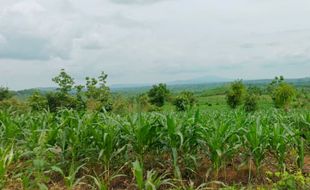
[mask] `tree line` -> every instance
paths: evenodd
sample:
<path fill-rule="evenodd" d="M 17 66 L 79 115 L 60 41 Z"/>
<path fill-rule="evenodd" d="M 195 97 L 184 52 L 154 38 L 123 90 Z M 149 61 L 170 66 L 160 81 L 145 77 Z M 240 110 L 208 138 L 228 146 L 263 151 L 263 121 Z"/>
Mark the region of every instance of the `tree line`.
<path fill-rule="evenodd" d="M 186 111 L 196 106 L 198 101 L 194 93 L 189 91 L 184 91 L 174 96 L 165 84 L 161 83 L 157 85 L 153 85 L 150 90 L 133 98 L 126 100 L 120 96 L 113 96 L 110 89 L 107 85 L 107 81 L 108 75 L 102 71 L 98 77 L 85 77 L 85 85 L 77 84 L 73 78 L 62 68 L 59 74 L 51 80 L 58 85 L 57 90 L 44 94 L 38 91 L 32 94 L 27 100 L 27 105 L 34 111 L 48 110 L 54 112 L 62 108 L 73 109 L 81 111 L 89 110 L 92 111 L 110 111 L 121 112 L 133 110 L 134 105 L 140 111 L 160 111 L 168 102 L 173 105 L 177 111 Z M 252 112 L 258 110 L 258 102 L 262 93 L 260 88 L 253 86 L 247 87 L 242 80 L 238 80 L 231 83 L 226 93 L 226 103 L 230 108 L 235 109 L 242 106 L 246 112 Z M 287 110 L 296 94 L 296 89 L 291 85 L 285 82 L 284 77 L 280 76 L 275 78 L 266 88 L 267 93 L 271 96 L 273 103 L 276 108 L 283 108 Z M 0 87 L 0 106 L 5 107 L 10 107 L 12 103 L 20 107 L 24 105 L 16 100 L 4 101 L 11 99 L 14 94 L 6 87 Z"/>

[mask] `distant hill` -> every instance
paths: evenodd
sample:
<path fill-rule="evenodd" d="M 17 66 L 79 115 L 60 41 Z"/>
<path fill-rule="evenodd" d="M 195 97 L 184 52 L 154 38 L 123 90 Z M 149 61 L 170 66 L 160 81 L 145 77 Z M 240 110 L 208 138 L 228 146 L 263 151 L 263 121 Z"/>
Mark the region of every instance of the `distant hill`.
<path fill-rule="evenodd" d="M 181 80 L 169 82 L 166 84 L 170 85 L 174 85 L 191 84 L 201 84 L 218 83 L 229 82 L 233 80 L 231 79 L 215 76 L 205 76 L 201 77 L 187 80 Z"/>
<path fill-rule="evenodd" d="M 196 92 L 201 92 L 208 89 L 212 89 L 224 86 L 230 84 L 228 83 L 234 80 L 217 77 L 213 77 L 207 76 L 209 77 L 204 77 L 188 80 L 184 80 L 168 82 L 167 83 L 169 89 L 174 92 L 179 92 L 183 90 L 195 91 Z M 152 84 L 119 84 L 115 85 L 110 86 L 112 93 L 121 94 L 131 95 L 135 95 L 146 92 L 151 88 Z M 40 91 L 42 93 L 46 93 L 57 90 L 56 88 L 50 87 L 46 87 L 42 88 L 37 88 L 21 90 L 16 92 L 16 96 L 22 99 L 27 97 L 36 91 Z M 292 84 L 297 87 L 304 88 L 310 88 L 310 76 L 305 78 L 291 79 L 285 79 L 288 83 Z M 273 79 L 260 79 L 258 80 L 244 80 L 244 83 L 247 85 L 264 86 L 270 83 Z"/>

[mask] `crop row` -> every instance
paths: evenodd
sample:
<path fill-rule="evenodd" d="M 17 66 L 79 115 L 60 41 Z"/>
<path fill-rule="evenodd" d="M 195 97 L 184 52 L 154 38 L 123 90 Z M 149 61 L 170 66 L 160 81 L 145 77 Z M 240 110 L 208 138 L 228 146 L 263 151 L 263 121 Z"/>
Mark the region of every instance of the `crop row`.
<path fill-rule="evenodd" d="M 56 173 L 63 177 L 68 187 L 73 187 L 77 181 L 76 177 L 81 169 L 88 166 L 89 170 L 84 172 L 93 176 L 99 172 L 103 174 L 103 180 L 107 188 L 115 177 L 121 174 L 130 175 L 130 163 L 134 162 L 133 167 L 151 171 L 156 170 L 161 174 L 166 174 L 180 181 L 191 179 L 200 172 L 204 160 L 211 161 L 205 173 L 212 172 L 215 179 L 217 179 L 221 170 L 234 163 L 237 157 L 244 164 L 255 169 L 255 173 L 260 174 L 262 167 L 268 164 L 270 160 L 276 160 L 275 164 L 278 171 L 285 171 L 290 163 L 290 167 L 303 168 L 304 157 L 310 143 L 310 112 L 292 112 L 288 113 L 275 110 L 247 114 L 243 111 L 207 112 L 191 111 L 183 113 L 140 113 L 122 116 L 105 113 L 81 113 L 69 110 L 62 110 L 57 113 L 34 113 L 16 114 L 6 111 L 0 111 L 0 184 L 4 185 L 8 178 L 19 178 L 25 186 L 33 184 L 44 187 L 51 182 L 52 173 Z M 248 175 L 251 181 L 251 168 Z M 136 175 L 138 170 L 134 170 Z"/>

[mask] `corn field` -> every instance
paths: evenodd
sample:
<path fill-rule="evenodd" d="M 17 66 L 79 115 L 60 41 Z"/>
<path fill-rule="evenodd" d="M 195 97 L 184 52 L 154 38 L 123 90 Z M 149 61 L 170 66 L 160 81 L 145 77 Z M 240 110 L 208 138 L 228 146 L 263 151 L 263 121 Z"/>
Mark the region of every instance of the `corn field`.
<path fill-rule="evenodd" d="M 121 116 L 110 113 L 81 113 L 76 111 L 63 109 L 56 113 L 44 112 L 15 113 L 9 110 L 0 111 L 0 188 L 5 189 L 121 189 L 213 189 L 224 188 L 232 184 L 266 184 L 266 172 L 304 171 L 304 159 L 308 156 L 310 141 L 310 111 L 293 111 L 287 112 L 276 110 L 264 111 L 248 114 L 241 110 L 233 111 L 213 111 L 201 112 L 197 110 L 180 113 L 138 113 Z"/>

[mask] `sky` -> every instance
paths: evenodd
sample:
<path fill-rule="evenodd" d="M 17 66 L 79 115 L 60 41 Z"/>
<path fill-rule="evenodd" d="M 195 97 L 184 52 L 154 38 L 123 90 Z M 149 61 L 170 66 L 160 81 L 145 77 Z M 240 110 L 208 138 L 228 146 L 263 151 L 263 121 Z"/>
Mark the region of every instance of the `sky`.
<path fill-rule="evenodd" d="M 283 75 L 287 78 L 296 78 L 310 76 L 310 0 L 152 0 L 0 0 L 0 86 L 7 86 L 14 89 L 55 86 L 51 80 L 63 68 L 74 77 L 77 83 L 83 83 L 86 76 L 98 76 L 103 70 L 109 75 L 108 80 L 109 84 L 155 83 L 191 79 L 206 76 L 215 76 L 232 79 L 255 79 L 272 78 L 277 75 Z"/>

